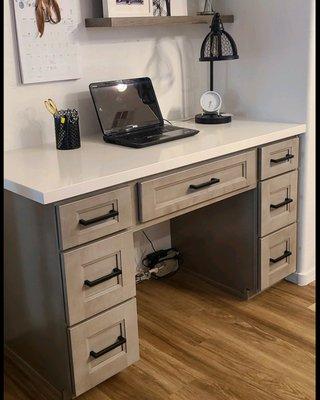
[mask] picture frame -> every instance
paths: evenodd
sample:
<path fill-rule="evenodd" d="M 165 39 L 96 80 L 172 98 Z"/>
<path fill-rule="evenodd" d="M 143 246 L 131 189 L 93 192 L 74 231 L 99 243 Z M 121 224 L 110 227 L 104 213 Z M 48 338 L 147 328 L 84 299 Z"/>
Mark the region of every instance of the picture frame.
<path fill-rule="evenodd" d="M 171 0 L 171 15 L 174 16 L 189 16 L 196 15 L 201 11 L 203 11 L 205 2 L 205 0 Z"/>
<path fill-rule="evenodd" d="M 142 17 L 153 16 L 153 5 L 152 0 L 102 0 L 103 10 L 103 14 L 105 18 L 110 17 Z"/>

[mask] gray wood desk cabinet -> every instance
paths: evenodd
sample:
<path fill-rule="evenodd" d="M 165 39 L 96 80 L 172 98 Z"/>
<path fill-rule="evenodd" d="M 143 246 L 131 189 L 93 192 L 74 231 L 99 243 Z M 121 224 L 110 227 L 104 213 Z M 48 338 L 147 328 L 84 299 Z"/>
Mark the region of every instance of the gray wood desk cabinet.
<path fill-rule="evenodd" d="M 287 139 L 123 184 L 110 188 L 46 205 L 42 205 L 6 190 L 5 195 L 6 238 L 5 259 L 6 347 L 8 356 L 34 379 L 45 384 L 47 392 L 46 398 L 71 398 L 76 397 L 122 370 L 139 359 L 139 340 L 138 336 L 133 236 L 134 232 L 162 221 L 171 219 L 172 242 L 183 251 L 185 268 L 246 298 L 256 295 L 296 270 L 297 185 L 299 160 L 299 136 Z M 227 251 L 226 262 L 218 249 L 220 244 Z"/>

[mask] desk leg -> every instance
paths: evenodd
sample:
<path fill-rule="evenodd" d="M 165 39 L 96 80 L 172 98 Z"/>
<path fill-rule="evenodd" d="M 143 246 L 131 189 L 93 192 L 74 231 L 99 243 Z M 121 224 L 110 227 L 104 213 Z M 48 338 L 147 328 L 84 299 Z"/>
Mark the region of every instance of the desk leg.
<path fill-rule="evenodd" d="M 259 286 L 257 247 L 257 189 L 243 193 L 194 211 L 175 218 L 171 220 L 171 234 L 173 246 L 181 251 L 184 259 L 183 268 L 209 281 L 222 287 L 243 298 L 248 298 L 258 292 Z"/>

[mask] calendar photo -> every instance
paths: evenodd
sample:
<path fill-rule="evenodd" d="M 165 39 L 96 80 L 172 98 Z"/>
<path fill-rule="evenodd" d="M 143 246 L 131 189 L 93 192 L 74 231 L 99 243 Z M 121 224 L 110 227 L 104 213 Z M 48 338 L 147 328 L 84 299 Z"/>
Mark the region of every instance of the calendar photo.
<path fill-rule="evenodd" d="M 153 16 L 153 9 L 152 0 L 103 0 L 103 9 L 104 17 L 140 17 Z"/>

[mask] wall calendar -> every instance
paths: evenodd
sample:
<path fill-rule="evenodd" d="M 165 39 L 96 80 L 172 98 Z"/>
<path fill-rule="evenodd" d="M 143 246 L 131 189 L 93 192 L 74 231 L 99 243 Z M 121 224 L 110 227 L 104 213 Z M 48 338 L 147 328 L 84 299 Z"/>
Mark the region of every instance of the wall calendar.
<path fill-rule="evenodd" d="M 36 0 L 13 0 L 14 4 L 16 27 L 19 55 L 21 78 L 23 84 L 64 80 L 77 79 L 81 77 L 78 59 L 78 44 L 75 39 L 76 19 L 75 0 L 57 0 L 61 14 L 61 21 L 55 24 L 45 21 L 43 34 L 41 38 L 38 31 L 35 8 L 36 6 Z"/>

